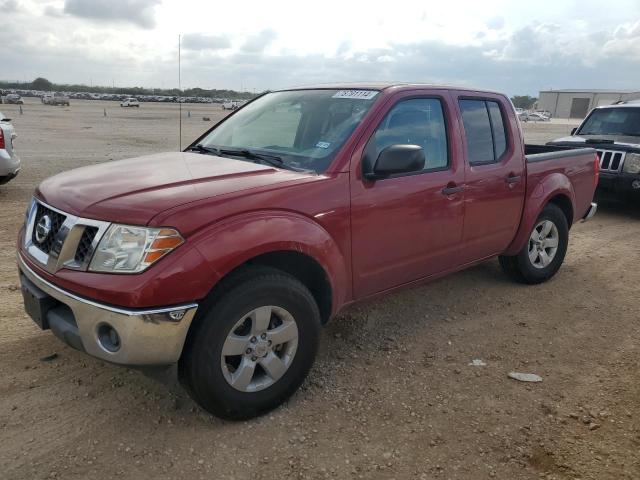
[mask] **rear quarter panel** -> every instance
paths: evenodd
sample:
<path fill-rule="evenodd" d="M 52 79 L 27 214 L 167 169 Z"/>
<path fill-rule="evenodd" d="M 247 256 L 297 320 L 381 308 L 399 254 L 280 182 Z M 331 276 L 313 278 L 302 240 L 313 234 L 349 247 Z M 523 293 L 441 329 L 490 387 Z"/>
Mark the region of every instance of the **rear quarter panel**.
<path fill-rule="evenodd" d="M 515 255 L 524 247 L 536 220 L 543 208 L 555 197 L 559 195 L 564 196 L 570 201 L 572 208 L 572 223 L 578 221 L 586 214 L 594 195 L 596 185 L 594 180 L 596 164 L 596 155 L 595 150 L 589 149 L 568 156 L 537 160 L 527 160 L 527 183 L 525 205 L 520 226 L 513 242 L 503 254 L 508 255 Z"/>

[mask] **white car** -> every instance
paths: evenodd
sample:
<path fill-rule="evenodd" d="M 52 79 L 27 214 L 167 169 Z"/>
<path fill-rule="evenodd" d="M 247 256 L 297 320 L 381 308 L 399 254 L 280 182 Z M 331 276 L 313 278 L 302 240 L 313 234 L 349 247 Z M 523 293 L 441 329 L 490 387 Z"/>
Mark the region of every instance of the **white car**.
<path fill-rule="evenodd" d="M 247 102 L 241 101 L 229 101 L 231 102 L 226 102 L 222 104 L 223 111 L 224 110 L 236 110 L 245 103 Z"/>
<path fill-rule="evenodd" d="M 135 98 L 127 98 L 121 102 L 120 105 L 122 107 L 135 107 L 139 108 L 140 104 L 138 100 Z"/>
<path fill-rule="evenodd" d="M 528 121 L 539 121 L 546 122 L 550 120 L 551 119 L 547 116 L 541 113 L 537 112 L 531 112 L 533 113 L 528 113 L 527 118 Z"/>
<path fill-rule="evenodd" d="M 0 111 L 0 184 L 6 183 L 15 177 L 19 172 L 21 165 L 20 159 L 13 149 L 13 141 L 17 136 L 9 118 L 6 118 Z"/>

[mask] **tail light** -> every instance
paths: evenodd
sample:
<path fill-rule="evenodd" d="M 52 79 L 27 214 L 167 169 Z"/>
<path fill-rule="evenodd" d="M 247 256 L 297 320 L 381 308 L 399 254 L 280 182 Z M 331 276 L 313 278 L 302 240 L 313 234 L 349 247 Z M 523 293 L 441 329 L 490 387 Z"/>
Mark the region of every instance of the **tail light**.
<path fill-rule="evenodd" d="M 600 163 L 600 159 L 598 155 L 596 153 L 594 163 L 594 184 L 596 188 L 598 185 L 599 179 Z"/>
<path fill-rule="evenodd" d="M 6 149 L 5 140 L 4 132 L 2 128 L 0 128 L 0 149 Z"/>

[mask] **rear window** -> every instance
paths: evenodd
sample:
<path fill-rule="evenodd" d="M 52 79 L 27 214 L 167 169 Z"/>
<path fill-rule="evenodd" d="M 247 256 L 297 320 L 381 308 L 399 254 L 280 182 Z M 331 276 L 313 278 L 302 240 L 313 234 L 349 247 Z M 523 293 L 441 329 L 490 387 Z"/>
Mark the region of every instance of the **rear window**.
<path fill-rule="evenodd" d="M 470 165 L 476 165 L 497 162 L 507 149 L 507 136 L 503 114 L 497 102 L 493 101 L 464 99 L 459 101 L 467 143 L 467 155 Z"/>

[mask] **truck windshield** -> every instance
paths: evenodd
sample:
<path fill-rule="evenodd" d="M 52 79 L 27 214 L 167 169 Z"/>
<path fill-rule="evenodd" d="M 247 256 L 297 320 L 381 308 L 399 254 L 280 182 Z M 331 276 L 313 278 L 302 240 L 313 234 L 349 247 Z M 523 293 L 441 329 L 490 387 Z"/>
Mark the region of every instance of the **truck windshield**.
<path fill-rule="evenodd" d="M 199 142 L 199 147 L 220 151 L 250 151 L 256 154 L 278 156 L 284 168 L 311 170 L 320 173 L 326 170 L 341 147 L 351 134 L 375 101 L 378 92 L 371 90 L 333 90 L 317 89 L 274 92 L 266 94 L 252 102 L 224 121 Z M 252 157 L 245 155 L 244 159 Z"/>
<path fill-rule="evenodd" d="M 617 107 L 619 108 L 599 109 L 595 110 L 588 118 L 579 130 L 578 135 L 610 135 L 633 136 L 640 136 L 640 108 L 626 107 Z"/>

